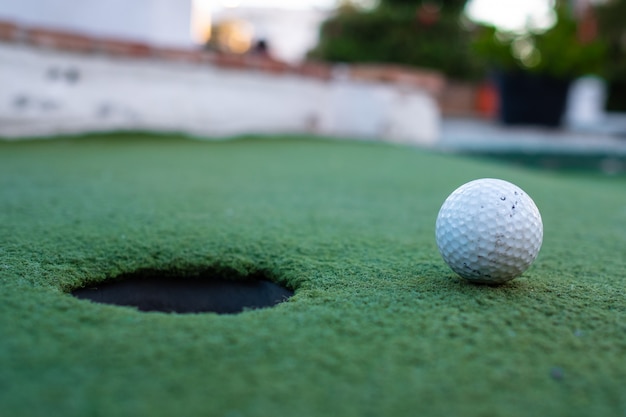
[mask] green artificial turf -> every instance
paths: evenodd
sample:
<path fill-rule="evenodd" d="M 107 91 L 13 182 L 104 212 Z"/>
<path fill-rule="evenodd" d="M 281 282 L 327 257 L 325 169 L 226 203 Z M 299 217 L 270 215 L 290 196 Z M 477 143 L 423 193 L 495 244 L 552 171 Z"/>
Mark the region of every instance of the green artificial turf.
<path fill-rule="evenodd" d="M 383 144 L 301 138 L 251 138 L 218 142 L 193 141 L 182 137 L 120 134 L 38 141 L 0 142 L 0 416 L 419 416 L 626 416 L 626 177 L 546 172 Z M 479 177 L 497 177 L 516 183 L 533 197 L 544 218 L 544 243 L 536 263 L 520 278 L 498 287 L 472 285 L 457 278 L 441 260 L 434 239 L 434 225 L 439 207 L 450 192 L 463 183 Z M 233 315 L 148 313 L 75 299 L 66 292 L 129 272 L 148 269 L 176 275 L 205 269 L 231 276 L 260 273 L 295 290 L 294 298 L 275 307 Z"/>

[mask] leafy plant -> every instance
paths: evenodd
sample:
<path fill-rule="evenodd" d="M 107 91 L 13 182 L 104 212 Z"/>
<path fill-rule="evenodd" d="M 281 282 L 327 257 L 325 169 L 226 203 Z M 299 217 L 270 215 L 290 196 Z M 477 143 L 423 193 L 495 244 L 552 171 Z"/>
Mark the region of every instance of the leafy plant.
<path fill-rule="evenodd" d="M 609 83 L 609 89 L 607 109 L 617 111 L 626 111 L 626 0 L 612 0 L 597 8 L 596 13 L 598 20 L 598 25 L 599 35 L 607 44 L 607 54 L 608 56 L 606 70 L 604 75 Z"/>
<path fill-rule="evenodd" d="M 309 57 L 334 62 L 357 63 L 393 63 L 438 70 L 450 77 L 460 79 L 479 77 L 482 71 L 472 53 L 466 32 L 460 24 L 460 19 L 465 0 L 445 1 L 386 0 L 381 2 L 376 8 L 369 10 L 361 10 L 348 4 L 339 9 L 336 14 L 321 26 L 319 43 L 314 50 L 309 53 Z"/>
<path fill-rule="evenodd" d="M 556 9 L 557 21 L 553 27 L 543 32 L 535 32 L 529 31 L 525 33 L 501 32 L 492 26 L 483 26 L 479 28 L 477 36 L 473 44 L 474 51 L 491 65 L 504 70 L 521 70 L 551 76 L 557 78 L 574 78 L 579 76 L 593 74 L 602 75 L 606 65 L 606 43 L 599 39 L 587 42 L 583 42 L 579 39 L 577 22 L 572 18 L 563 6 Z"/>

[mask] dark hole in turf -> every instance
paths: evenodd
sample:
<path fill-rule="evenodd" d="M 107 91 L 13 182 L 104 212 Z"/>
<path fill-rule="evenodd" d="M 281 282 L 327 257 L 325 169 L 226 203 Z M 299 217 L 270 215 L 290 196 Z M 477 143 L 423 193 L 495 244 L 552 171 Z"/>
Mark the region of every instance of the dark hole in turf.
<path fill-rule="evenodd" d="M 255 309 L 273 306 L 286 300 L 293 295 L 292 291 L 270 281 L 260 273 L 234 279 L 227 279 L 216 273 L 207 272 L 190 277 L 161 274 L 157 272 L 141 273 L 123 275 L 110 282 L 105 282 L 94 287 L 77 289 L 70 293 L 75 297 L 99 303 L 135 307 L 141 311 L 155 311 L 171 313 L 192 313 L 213 312 L 221 314 L 229 314 L 238 313 L 248 309 Z"/>

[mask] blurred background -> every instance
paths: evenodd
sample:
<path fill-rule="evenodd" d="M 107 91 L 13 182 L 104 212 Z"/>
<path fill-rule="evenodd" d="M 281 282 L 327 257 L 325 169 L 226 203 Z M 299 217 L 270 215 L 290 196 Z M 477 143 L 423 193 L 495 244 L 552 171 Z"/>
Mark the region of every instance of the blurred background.
<path fill-rule="evenodd" d="M 15 138 L 98 130 L 127 129 L 181 131 L 210 137 L 248 133 L 307 133 L 382 140 L 448 148 L 561 146 L 582 151 L 602 152 L 613 157 L 612 170 L 622 170 L 626 132 L 626 0 L 303 0 L 299 2 L 275 0 L 115 0 L 102 2 L 91 0 L 0 0 L 0 136 Z"/>

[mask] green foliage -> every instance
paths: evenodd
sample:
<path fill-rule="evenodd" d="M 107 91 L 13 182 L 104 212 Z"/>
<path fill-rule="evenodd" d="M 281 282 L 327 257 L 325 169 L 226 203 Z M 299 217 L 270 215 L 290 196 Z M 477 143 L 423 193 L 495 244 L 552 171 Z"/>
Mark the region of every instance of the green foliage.
<path fill-rule="evenodd" d="M 607 76 L 612 79 L 616 78 L 626 79 L 626 0 L 614 0 L 596 9 L 598 20 L 599 35 L 608 45 L 608 54 L 610 58 L 607 63 Z"/>
<path fill-rule="evenodd" d="M 482 25 L 476 30 L 475 37 L 472 45 L 473 49 L 477 56 L 485 60 L 488 64 L 504 70 L 510 70 L 516 68 L 520 65 L 514 57 L 511 51 L 514 34 L 498 32 L 497 27 L 490 25 Z"/>
<path fill-rule="evenodd" d="M 395 7 L 407 7 L 415 9 L 417 7 L 424 4 L 433 6 L 441 8 L 445 7 L 448 10 L 455 10 L 459 13 L 465 6 L 466 0 L 381 0 L 380 4 L 384 6 Z"/>
<path fill-rule="evenodd" d="M 394 63 L 438 70 L 451 77 L 463 79 L 471 78 L 481 73 L 480 69 L 472 55 L 467 34 L 460 24 L 460 15 L 464 1 L 450 2 L 443 4 L 433 3 L 436 17 L 434 21 L 421 20 L 419 14 L 420 3 L 396 0 L 382 2 L 376 9 L 369 11 L 362 11 L 349 7 L 343 7 L 321 26 L 319 45 L 308 55 L 312 58 L 334 62 L 357 63 Z"/>
<path fill-rule="evenodd" d="M 607 43 L 607 50 L 608 57 L 605 74 L 610 86 L 607 107 L 609 110 L 626 111 L 626 0 L 613 0 L 602 6 L 597 8 L 596 12 L 598 19 L 599 36 Z"/>
<path fill-rule="evenodd" d="M 558 8 L 557 13 L 557 22 L 553 27 L 543 32 L 532 32 L 520 34 L 500 32 L 493 26 L 481 26 L 474 41 L 473 46 L 475 53 L 491 65 L 501 69 L 510 70 L 517 69 L 547 75 L 558 78 L 573 78 L 589 74 L 602 75 L 605 69 L 606 61 L 606 43 L 600 40 L 585 42 L 579 41 L 577 23 L 570 16 L 564 8 Z"/>

